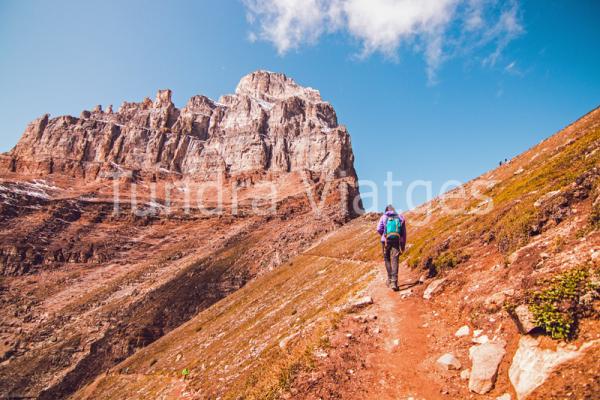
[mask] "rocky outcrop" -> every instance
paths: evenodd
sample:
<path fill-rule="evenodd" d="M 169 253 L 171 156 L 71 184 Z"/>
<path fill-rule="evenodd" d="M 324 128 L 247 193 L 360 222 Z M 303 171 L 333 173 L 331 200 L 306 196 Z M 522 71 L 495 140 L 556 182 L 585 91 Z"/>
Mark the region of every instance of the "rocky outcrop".
<path fill-rule="evenodd" d="M 593 346 L 600 344 L 598 340 L 586 343 L 579 348 L 569 346 L 569 348 L 559 345 L 556 350 L 546 349 L 540 348 L 540 339 L 529 336 L 524 336 L 520 339 L 518 348 L 513 358 L 509 371 L 509 378 L 515 390 L 518 400 L 525 399 L 537 388 L 544 383 L 551 373 L 561 365 L 567 362 L 581 357 L 585 351 Z"/>
<path fill-rule="evenodd" d="M 99 106 L 90 111 L 83 111 L 79 117 L 63 116 L 51 119 L 45 115 L 30 123 L 17 145 L 2 162 L 3 167 L 15 172 L 44 174 L 63 173 L 93 179 L 124 169 L 154 176 L 169 173 L 196 180 L 213 180 L 220 174 L 227 177 L 254 172 L 277 174 L 298 171 L 307 171 L 319 177 L 355 177 L 350 137 L 345 127 L 338 124 L 335 111 L 329 103 L 323 100 L 317 90 L 301 87 L 283 74 L 257 71 L 242 78 L 234 94 L 223 96 L 218 102 L 201 95 L 192 97 L 183 108 L 177 109 L 171 101 L 171 90 L 159 90 L 154 101 L 147 98 L 139 103 L 124 102 L 116 113 L 110 107 L 105 111 Z"/>

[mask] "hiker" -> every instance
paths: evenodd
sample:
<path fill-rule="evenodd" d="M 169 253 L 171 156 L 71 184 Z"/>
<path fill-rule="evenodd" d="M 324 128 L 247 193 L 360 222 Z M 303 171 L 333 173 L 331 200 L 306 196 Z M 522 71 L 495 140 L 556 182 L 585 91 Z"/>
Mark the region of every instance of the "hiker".
<path fill-rule="evenodd" d="M 405 218 L 397 213 L 392 205 L 388 205 L 385 210 L 378 223 L 377 230 L 381 237 L 382 250 L 388 277 L 387 286 L 392 288 L 395 292 L 399 290 L 397 281 L 398 277 L 398 262 L 400 254 L 404 252 L 405 248 L 407 235 L 406 234 Z"/>

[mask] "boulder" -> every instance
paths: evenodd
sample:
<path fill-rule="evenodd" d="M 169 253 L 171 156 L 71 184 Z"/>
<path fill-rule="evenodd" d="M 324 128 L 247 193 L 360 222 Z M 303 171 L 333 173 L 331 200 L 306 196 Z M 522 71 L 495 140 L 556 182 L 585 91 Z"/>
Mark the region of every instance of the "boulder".
<path fill-rule="evenodd" d="M 456 370 L 460 369 L 462 365 L 460 361 L 451 353 L 446 353 L 437 359 L 437 364 L 441 366 L 443 368 L 447 370 L 449 370 L 456 369 Z"/>
<path fill-rule="evenodd" d="M 469 379 L 469 390 L 479 394 L 484 394 L 490 391 L 494 386 L 500 363 L 505 354 L 504 344 L 495 342 L 486 343 L 474 346 L 469 349 L 469 356 L 472 362 L 471 372 Z"/>
<path fill-rule="evenodd" d="M 513 313 L 513 318 L 519 330 L 522 334 L 526 334 L 534 330 L 537 326 L 533 316 L 526 304 L 523 304 L 516 307 Z"/>
<path fill-rule="evenodd" d="M 556 350 L 544 349 L 539 348 L 540 339 L 527 336 L 522 336 L 519 342 L 518 348 L 513 358 L 509 371 L 509 379 L 515 390 L 518 400 L 524 399 L 528 396 L 537 388 L 544 383 L 550 374 L 560 365 L 564 363 L 580 357 L 587 348 L 600 344 L 600 340 L 585 343 L 578 350 L 559 345 Z"/>
<path fill-rule="evenodd" d="M 441 279 L 437 279 L 431 282 L 428 286 L 424 292 L 423 297 L 423 298 L 427 300 L 431 299 L 434 294 L 440 291 L 446 281 L 446 277 Z"/>

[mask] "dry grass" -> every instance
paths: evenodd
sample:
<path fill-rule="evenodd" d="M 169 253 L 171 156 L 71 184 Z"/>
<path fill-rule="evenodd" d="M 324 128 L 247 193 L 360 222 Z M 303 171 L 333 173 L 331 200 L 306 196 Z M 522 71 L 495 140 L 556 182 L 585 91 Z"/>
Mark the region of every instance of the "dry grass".
<path fill-rule="evenodd" d="M 110 373 L 78 393 L 74 398 L 153 398 L 172 395 L 179 390 L 185 390 L 205 398 L 241 398 L 252 399 L 277 398 L 284 392 L 299 369 L 310 368 L 312 361 L 312 350 L 323 343 L 328 330 L 339 316 L 335 308 L 364 287 L 372 275 L 374 263 L 368 262 L 370 253 L 379 256 L 377 240 L 372 231 L 372 222 L 365 216 L 344 227 L 317 246 L 275 270 L 253 281 L 238 291 L 217 303 L 171 333 L 129 358 Z M 180 373 L 186 367 L 190 372 L 184 381 Z"/>

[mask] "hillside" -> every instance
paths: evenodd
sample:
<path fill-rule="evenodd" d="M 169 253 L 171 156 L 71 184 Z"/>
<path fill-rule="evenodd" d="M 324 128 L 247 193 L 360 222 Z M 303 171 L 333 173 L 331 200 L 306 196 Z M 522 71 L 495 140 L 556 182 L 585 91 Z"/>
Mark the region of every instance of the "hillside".
<path fill-rule="evenodd" d="M 385 288 L 378 238 L 374 231 L 377 215 L 365 215 L 326 235 L 300 254 L 203 311 L 189 321 L 115 366 L 73 396 L 78 399 L 147 398 L 296 398 L 300 399 L 497 398 L 598 398 L 600 391 L 598 356 L 600 352 L 599 289 L 600 257 L 600 108 L 502 166 L 406 214 L 409 233 L 409 248 L 402 258 L 402 292 L 394 293 Z M 373 298 L 372 306 L 362 298 L 367 295 Z"/>
<path fill-rule="evenodd" d="M 242 78 L 234 94 L 224 96 L 218 101 L 195 95 L 182 110 L 174 107 L 168 90 L 159 91 L 154 101 L 126 102 L 115 112 L 111 107 L 83 111 L 80 116 L 42 117 L 30 123 L 16 147 L 0 157 L 0 393 L 0 397 L 65 398 L 96 377 L 259 276 L 273 270 L 331 230 L 355 217 L 360 208 L 356 175 L 349 133 L 339 124 L 333 107 L 321 98 L 317 90 L 302 87 L 284 75 L 259 70 Z"/>

